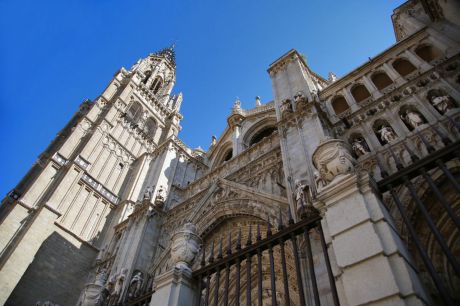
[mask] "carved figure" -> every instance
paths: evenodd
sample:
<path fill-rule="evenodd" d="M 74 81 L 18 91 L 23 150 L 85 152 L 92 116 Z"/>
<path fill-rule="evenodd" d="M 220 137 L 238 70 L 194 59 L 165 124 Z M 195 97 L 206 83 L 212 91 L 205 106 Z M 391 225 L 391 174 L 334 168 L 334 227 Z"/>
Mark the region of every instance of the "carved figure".
<path fill-rule="evenodd" d="M 380 133 L 380 137 L 384 142 L 389 143 L 397 139 L 397 135 L 396 134 L 390 126 L 386 125 L 382 125 L 382 126 L 378 132 Z"/>
<path fill-rule="evenodd" d="M 110 300 L 115 303 L 117 303 L 121 302 L 122 297 L 122 293 L 125 280 L 126 276 L 127 269 L 123 269 L 122 271 L 116 279 L 114 287 Z"/>
<path fill-rule="evenodd" d="M 354 159 L 350 152 L 351 149 L 349 144 L 342 140 L 328 137 L 322 140 L 314 152 L 312 157 L 314 165 L 319 172 L 319 176 L 322 180 L 316 179 L 318 184 L 323 184 L 323 186 L 331 182 L 338 177 L 349 173 L 354 170 Z"/>
<path fill-rule="evenodd" d="M 146 199 L 150 199 L 153 191 L 153 187 L 152 186 L 148 186 L 145 191 L 143 197 L 144 201 Z"/>
<path fill-rule="evenodd" d="M 405 113 L 400 116 L 403 120 L 413 128 L 415 128 L 423 124 L 424 122 L 424 120 L 422 116 L 416 111 L 411 110 L 407 110 Z"/>
<path fill-rule="evenodd" d="M 240 110 L 241 108 L 241 103 L 238 97 L 234 103 L 233 108 L 235 110 Z"/>
<path fill-rule="evenodd" d="M 165 188 L 161 185 L 158 190 L 157 193 L 155 200 L 155 202 L 162 202 L 164 203 L 166 199 L 167 195 Z"/>
<path fill-rule="evenodd" d="M 446 95 L 433 95 L 430 100 L 431 104 L 442 114 L 444 114 L 449 111 L 455 107 L 450 96 Z"/>
<path fill-rule="evenodd" d="M 307 186 L 308 185 L 302 184 L 300 180 L 296 180 L 295 183 L 296 188 L 295 191 L 295 197 L 297 209 L 307 206 L 307 203 L 305 199 L 305 195 L 304 190 Z"/>
<path fill-rule="evenodd" d="M 354 139 L 352 143 L 352 148 L 355 154 L 359 157 L 366 154 L 370 152 L 369 148 L 365 140 L 361 137 L 358 137 Z"/>
<path fill-rule="evenodd" d="M 316 170 L 315 169 L 314 174 L 316 187 L 318 191 L 324 187 L 327 183 L 327 182 L 320 173 Z"/>
<path fill-rule="evenodd" d="M 215 135 L 212 135 L 211 146 L 212 147 L 216 145 L 217 144 L 217 140 Z"/>
<path fill-rule="evenodd" d="M 262 106 L 261 105 L 261 101 L 259 96 L 256 96 L 256 102 L 255 100 L 256 107 Z"/>
<path fill-rule="evenodd" d="M 139 271 L 135 273 L 135 274 L 132 278 L 129 285 L 128 292 L 128 297 L 131 299 L 139 296 L 140 295 L 143 282 L 142 272 Z"/>
<path fill-rule="evenodd" d="M 331 83 L 336 81 L 337 80 L 337 76 L 332 72 L 329 72 L 328 77 L 328 81 L 331 82 Z"/>

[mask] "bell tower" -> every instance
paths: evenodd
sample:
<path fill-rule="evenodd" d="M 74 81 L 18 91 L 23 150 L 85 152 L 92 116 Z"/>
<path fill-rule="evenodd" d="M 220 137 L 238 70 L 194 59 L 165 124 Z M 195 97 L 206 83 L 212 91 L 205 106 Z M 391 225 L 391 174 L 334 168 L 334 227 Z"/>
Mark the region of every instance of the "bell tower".
<path fill-rule="evenodd" d="M 59 304 L 70 305 L 76 301 L 86 281 L 85 276 L 77 271 L 87 271 L 103 246 L 104 239 L 113 234 L 113 224 L 117 224 L 126 207 L 132 207 L 142 192 L 142 185 L 139 181 L 145 176 L 151 160 L 152 153 L 168 140 L 176 137 L 181 128 L 180 123 L 182 116 L 179 112 L 183 94 L 172 95 L 176 77 L 176 68 L 174 47 L 170 47 L 151 54 L 140 60 L 129 69 L 122 68 L 117 71 L 101 95 L 91 101 L 85 100 L 78 111 L 40 156 L 32 168 L 7 196 L 0 207 L 0 283 L 4 284 L 0 290 L 0 304 L 34 304 L 41 295 Z M 61 275 L 78 275 L 82 276 L 65 278 Z M 40 283 L 36 282 L 36 276 L 40 274 Z M 55 288 L 66 288 L 62 293 Z"/>

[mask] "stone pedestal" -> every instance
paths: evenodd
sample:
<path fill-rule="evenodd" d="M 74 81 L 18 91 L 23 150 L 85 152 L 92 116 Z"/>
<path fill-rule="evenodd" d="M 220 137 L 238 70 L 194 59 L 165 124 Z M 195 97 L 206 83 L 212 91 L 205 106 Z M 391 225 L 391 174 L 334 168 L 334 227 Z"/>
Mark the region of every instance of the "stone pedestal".
<path fill-rule="evenodd" d="M 329 248 L 333 261 L 333 267 L 340 299 L 342 305 L 421 305 L 430 304 L 422 286 L 411 264 L 411 258 L 395 230 L 390 217 L 372 187 L 372 181 L 367 174 L 354 174 L 350 173 L 334 180 L 333 184 L 325 186 L 318 195 L 315 205 L 324 215 L 322 222 Z"/>
<path fill-rule="evenodd" d="M 160 275 L 155 278 L 156 290 L 151 299 L 150 306 L 193 306 L 198 305 L 197 300 L 197 289 L 192 278 L 192 272 L 187 269 L 173 268 L 172 270 Z"/>

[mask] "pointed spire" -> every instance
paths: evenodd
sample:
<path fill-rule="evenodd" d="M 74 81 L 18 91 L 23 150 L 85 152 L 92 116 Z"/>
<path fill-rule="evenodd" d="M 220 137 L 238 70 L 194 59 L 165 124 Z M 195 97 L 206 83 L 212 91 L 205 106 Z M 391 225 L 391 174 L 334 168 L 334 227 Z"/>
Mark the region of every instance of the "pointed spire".
<path fill-rule="evenodd" d="M 246 246 L 250 246 L 252 243 L 252 224 L 250 224 L 249 227 L 248 237 L 247 241 Z"/>
<path fill-rule="evenodd" d="M 173 67 L 176 67 L 175 56 L 175 43 L 172 44 L 172 45 L 166 48 L 164 48 L 152 54 L 158 56 L 163 57 L 169 61 Z"/>

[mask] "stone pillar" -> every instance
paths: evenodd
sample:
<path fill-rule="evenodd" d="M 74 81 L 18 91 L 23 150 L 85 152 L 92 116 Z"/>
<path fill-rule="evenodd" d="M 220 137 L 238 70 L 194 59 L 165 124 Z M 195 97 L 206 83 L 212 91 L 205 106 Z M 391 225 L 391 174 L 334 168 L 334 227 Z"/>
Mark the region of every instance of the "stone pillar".
<path fill-rule="evenodd" d="M 197 305 L 197 290 L 193 281 L 191 271 L 174 267 L 173 269 L 160 275 L 155 278 L 156 290 L 152 296 L 150 306 L 192 306 Z"/>
<path fill-rule="evenodd" d="M 391 78 L 395 84 L 399 85 L 399 86 L 407 82 L 403 77 L 399 75 L 399 74 L 392 66 L 387 63 L 384 63 L 382 66 L 385 72 Z"/>
<path fill-rule="evenodd" d="M 373 187 L 373 180 L 365 173 L 356 174 L 351 166 L 354 162 L 350 154 L 345 151 L 349 149 L 338 140 L 333 139 L 322 142 L 313 156 L 316 167 L 325 168 L 321 173 L 327 172 L 322 181 L 326 185 L 319 189 L 314 205 L 319 209 L 324 217 L 322 222 L 331 255 L 335 263 L 333 267 L 341 304 L 346 305 L 420 305 L 429 304 L 428 298 L 423 289 L 411 262 L 411 258 L 395 230 L 390 217 Z"/>
<path fill-rule="evenodd" d="M 190 223 L 186 223 L 181 230 L 175 233 L 172 238 L 171 251 L 171 258 L 175 265 L 171 270 L 156 277 L 154 281 L 156 286 L 156 290 L 152 296 L 150 306 L 193 306 L 197 304 L 197 289 L 192 277 L 192 272 L 191 267 L 200 247 L 201 241 L 194 224 Z"/>
<path fill-rule="evenodd" d="M 354 112 L 358 110 L 359 110 L 360 107 L 357 105 L 356 101 L 352 95 L 349 88 L 344 88 L 342 91 L 343 96 L 344 96 L 347 101 L 347 102 L 350 106 L 351 111 Z"/>
<path fill-rule="evenodd" d="M 363 80 L 367 89 L 368 89 L 374 99 L 377 99 L 383 95 L 369 78 L 368 76 L 364 75 L 363 78 Z"/>

